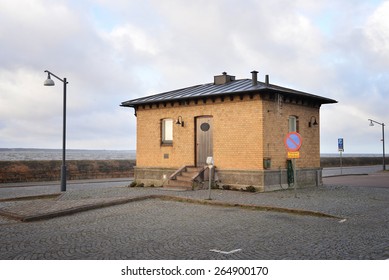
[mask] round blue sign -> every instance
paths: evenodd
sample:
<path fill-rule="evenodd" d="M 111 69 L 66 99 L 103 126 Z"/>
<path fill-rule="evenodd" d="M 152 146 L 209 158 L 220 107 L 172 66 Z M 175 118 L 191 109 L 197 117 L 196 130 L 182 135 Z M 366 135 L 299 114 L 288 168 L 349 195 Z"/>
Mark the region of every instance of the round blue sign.
<path fill-rule="evenodd" d="M 291 132 L 289 133 L 288 133 L 284 140 L 285 146 L 286 147 L 288 151 L 292 152 L 297 151 L 301 148 L 302 143 L 302 139 L 300 134 L 296 132 Z"/>

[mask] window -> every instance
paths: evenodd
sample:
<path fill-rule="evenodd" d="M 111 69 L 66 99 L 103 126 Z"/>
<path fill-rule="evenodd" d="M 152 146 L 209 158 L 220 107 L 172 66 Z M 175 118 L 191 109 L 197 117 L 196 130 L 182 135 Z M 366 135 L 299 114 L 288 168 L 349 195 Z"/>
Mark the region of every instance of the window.
<path fill-rule="evenodd" d="M 289 120 L 288 118 L 289 124 L 289 132 L 299 132 L 299 126 L 298 117 L 294 116 L 289 116 Z"/>
<path fill-rule="evenodd" d="M 162 144 L 172 144 L 173 142 L 173 120 L 171 119 L 163 119 L 161 125 L 162 123 Z"/>

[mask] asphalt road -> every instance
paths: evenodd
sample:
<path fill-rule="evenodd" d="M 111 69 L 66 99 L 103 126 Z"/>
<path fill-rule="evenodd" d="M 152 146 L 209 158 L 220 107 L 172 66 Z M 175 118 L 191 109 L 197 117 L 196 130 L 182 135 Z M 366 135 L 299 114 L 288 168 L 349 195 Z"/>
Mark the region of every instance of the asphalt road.
<path fill-rule="evenodd" d="M 373 173 L 368 175 L 369 176 L 363 175 L 355 175 L 339 176 L 329 177 L 323 178 L 323 183 L 327 185 L 337 185 L 355 187 L 368 187 L 372 188 L 376 187 L 383 188 L 389 188 L 389 173 L 388 171 L 384 173 L 382 172 Z"/>

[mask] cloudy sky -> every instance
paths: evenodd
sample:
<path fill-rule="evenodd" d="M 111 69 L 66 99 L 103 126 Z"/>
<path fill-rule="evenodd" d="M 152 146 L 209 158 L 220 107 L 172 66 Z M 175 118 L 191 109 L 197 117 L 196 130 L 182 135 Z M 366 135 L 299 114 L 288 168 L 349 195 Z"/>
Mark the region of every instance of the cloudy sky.
<path fill-rule="evenodd" d="M 252 69 L 259 71 L 259 79 L 263 81 L 266 74 L 270 74 L 270 82 L 338 100 L 339 104 L 323 105 L 321 111 L 321 153 L 337 153 L 337 138 L 344 138 L 346 153 L 382 153 L 381 126 L 369 127 L 368 118 L 389 124 L 389 1 L 338 0 L 198 0 L 194 1 L 174 0 L 0 0 L 0 148 L 62 148 L 62 83 L 54 79 L 56 87 L 44 87 L 45 69 L 68 79 L 67 126 L 67 147 L 71 149 L 135 149 L 136 142 L 135 117 L 132 109 L 119 107 L 121 101 L 184 87 L 211 82 L 214 76 L 226 71 L 237 78 L 250 78 Z"/>

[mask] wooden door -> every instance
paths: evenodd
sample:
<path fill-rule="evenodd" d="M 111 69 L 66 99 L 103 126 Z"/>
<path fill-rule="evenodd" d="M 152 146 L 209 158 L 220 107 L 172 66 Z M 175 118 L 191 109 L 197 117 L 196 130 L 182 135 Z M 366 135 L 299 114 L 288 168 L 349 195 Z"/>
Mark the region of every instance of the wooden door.
<path fill-rule="evenodd" d="M 208 117 L 200 117 L 196 118 L 196 166 L 202 166 L 206 165 L 206 161 L 207 157 L 213 156 L 213 128 L 212 117 L 206 116 Z"/>

